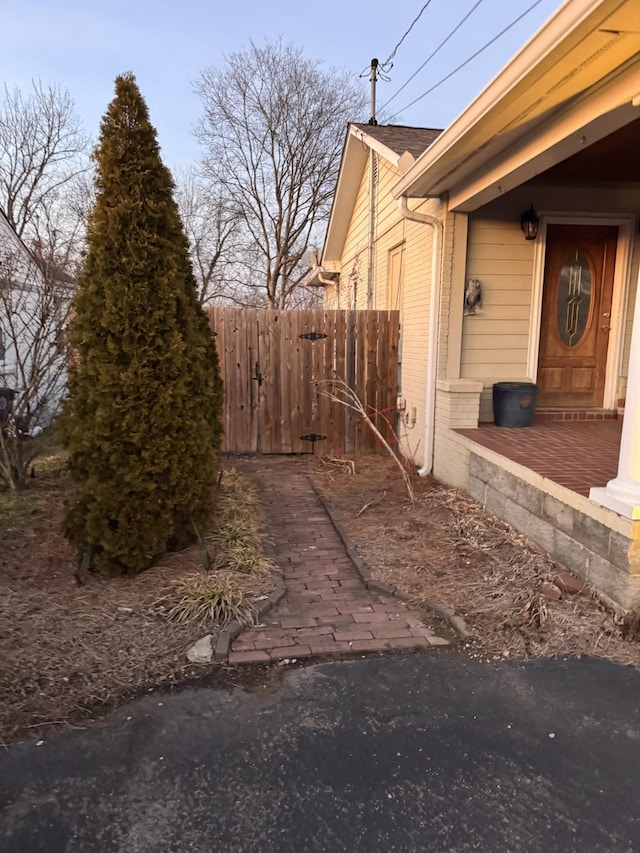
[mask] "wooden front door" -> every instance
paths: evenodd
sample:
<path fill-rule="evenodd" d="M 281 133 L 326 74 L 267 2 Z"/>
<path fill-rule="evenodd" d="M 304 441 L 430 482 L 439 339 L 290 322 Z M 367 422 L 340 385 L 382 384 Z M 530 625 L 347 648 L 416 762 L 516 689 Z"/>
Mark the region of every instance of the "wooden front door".
<path fill-rule="evenodd" d="M 539 359 L 538 368 L 539 406 L 570 408 L 599 408 L 603 405 L 609 332 L 611 325 L 611 309 L 618 228 L 614 226 L 556 225 L 548 225 L 547 233 Z"/>

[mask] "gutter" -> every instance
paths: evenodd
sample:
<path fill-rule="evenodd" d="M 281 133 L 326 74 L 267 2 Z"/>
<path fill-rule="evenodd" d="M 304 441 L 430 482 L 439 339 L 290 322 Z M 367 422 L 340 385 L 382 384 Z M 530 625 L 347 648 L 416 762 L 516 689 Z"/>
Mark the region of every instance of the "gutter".
<path fill-rule="evenodd" d="M 339 278 L 339 274 L 335 272 L 328 272 L 322 265 L 317 265 L 312 267 L 302 281 L 303 286 L 312 287 L 335 285 Z"/>
<path fill-rule="evenodd" d="M 445 176 L 451 182 L 459 167 L 460 155 L 455 149 L 459 142 L 477 131 L 478 125 L 490 115 L 501 109 L 504 101 L 515 96 L 523 97 L 523 92 L 518 93 L 518 88 L 526 87 L 526 92 L 533 91 L 538 80 L 534 75 L 555 50 L 566 45 L 569 50 L 575 49 L 580 27 L 587 28 L 581 35 L 585 37 L 607 22 L 614 13 L 626 5 L 627 0 L 566 0 L 563 4 L 498 73 L 466 108 L 420 156 L 391 189 L 392 195 L 399 200 L 404 194 L 415 194 L 416 185 L 427 171 L 431 173 L 430 186 L 421 188 L 426 198 Z M 481 137 L 474 149 L 481 150 L 488 140 Z M 566 57 L 566 53 L 556 59 L 556 64 Z"/>
<path fill-rule="evenodd" d="M 431 289 L 429 305 L 429 334 L 427 358 L 425 425 L 424 441 L 425 455 L 422 467 L 416 472 L 421 476 L 426 476 L 431 473 L 433 466 L 435 423 L 435 397 L 437 372 L 439 312 L 440 308 L 441 251 L 443 230 L 442 222 L 432 215 L 411 210 L 408 206 L 407 195 L 402 195 L 398 200 L 400 212 L 404 219 L 427 225 L 433 229 L 431 281 Z"/>

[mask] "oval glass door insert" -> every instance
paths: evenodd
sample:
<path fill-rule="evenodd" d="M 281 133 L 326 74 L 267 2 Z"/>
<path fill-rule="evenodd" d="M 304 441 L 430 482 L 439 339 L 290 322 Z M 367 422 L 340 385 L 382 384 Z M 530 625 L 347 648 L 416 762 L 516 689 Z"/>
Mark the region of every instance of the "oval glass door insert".
<path fill-rule="evenodd" d="M 576 250 L 567 258 L 560 272 L 557 294 L 557 319 L 559 336 L 566 347 L 575 347 L 582 339 L 586 330 L 590 314 L 592 291 L 592 278 L 591 269 L 587 255 L 582 251 Z"/>

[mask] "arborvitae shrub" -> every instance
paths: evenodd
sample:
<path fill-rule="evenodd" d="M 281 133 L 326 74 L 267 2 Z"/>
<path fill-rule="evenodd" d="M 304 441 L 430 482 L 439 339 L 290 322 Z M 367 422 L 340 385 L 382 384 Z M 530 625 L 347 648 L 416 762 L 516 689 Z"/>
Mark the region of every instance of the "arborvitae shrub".
<path fill-rule="evenodd" d="M 94 154 L 97 168 L 95 205 L 90 218 L 85 263 L 76 299 L 72 330 L 67 402 L 63 419 L 63 429 L 77 490 L 66 511 L 66 532 L 95 569 L 106 574 L 136 573 L 148 567 L 158 555 L 189 543 L 210 524 L 221 437 L 222 386 L 216 349 L 207 320 L 198 303 L 186 239 L 173 195 L 174 183 L 161 160 L 154 127 L 132 74 L 116 78 L 116 94 L 102 119 L 99 143 Z"/>

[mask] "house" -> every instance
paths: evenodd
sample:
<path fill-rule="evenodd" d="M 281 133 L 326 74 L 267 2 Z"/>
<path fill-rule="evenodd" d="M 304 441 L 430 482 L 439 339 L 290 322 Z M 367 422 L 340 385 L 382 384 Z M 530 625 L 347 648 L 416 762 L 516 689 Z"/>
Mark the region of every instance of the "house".
<path fill-rule="evenodd" d="M 402 342 L 399 438 L 402 451 L 422 472 L 466 490 L 580 576 L 596 584 L 605 596 L 625 609 L 640 607 L 640 301 L 637 297 L 640 260 L 640 13 L 637 0 L 567 0 L 457 119 L 441 133 L 421 129 L 352 124 L 349 128 L 323 252 L 307 281 L 323 287 L 325 306 L 401 310 Z M 493 425 L 492 387 L 501 381 L 536 382 L 539 404 L 532 426 L 516 430 Z"/>
<path fill-rule="evenodd" d="M 16 233 L 0 209 L 0 422 L 6 421 L 10 407 L 21 431 L 31 433 L 45 427 L 57 413 L 64 389 L 65 378 L 64 363 L 64 325 L 73 290 L 73 281 L 58 271 L 53 272 L 39 263 Z"/>

